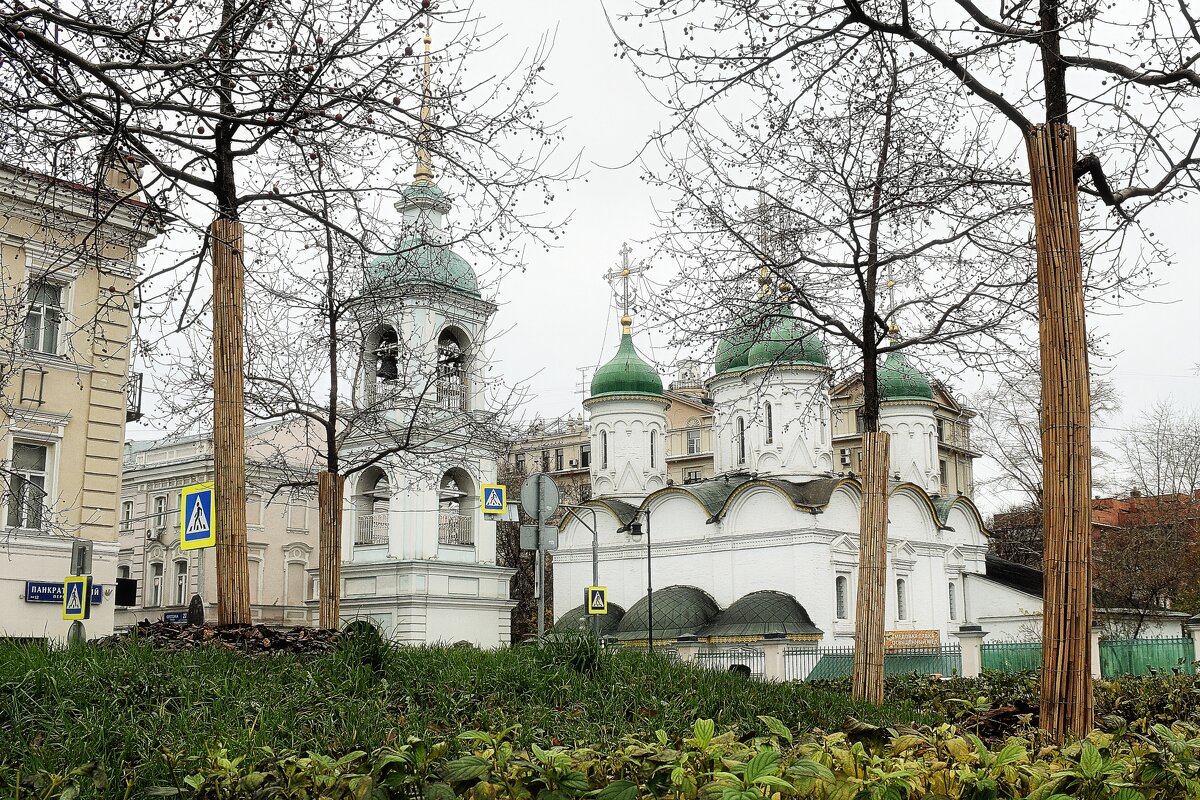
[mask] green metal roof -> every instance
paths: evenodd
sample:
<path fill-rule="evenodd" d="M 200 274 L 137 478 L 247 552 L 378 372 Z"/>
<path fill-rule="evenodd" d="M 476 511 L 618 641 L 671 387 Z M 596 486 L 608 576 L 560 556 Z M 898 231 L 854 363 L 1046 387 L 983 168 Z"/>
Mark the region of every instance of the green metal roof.
<path fill-rule="evenodd" d="M 769 634 L 796 635 L 818 635 L 823 632 L 816 627 L 805 609 L 793 596 L 779 591 L 763 590 L 743 596 L 717 615 L 713 622 L 699 635 L 707 637 L 750 636 L 764 637 Z"/>
<path fill-rule="evenodd" d="M 591 382 L 591 397 L 620 394 L 663 395 L 663 384 L 661 378 L 652 366 L 646 363 L 637 353 L 630 333 L 624 333 L 616 355 L 596 371 Z"/>
<path fill-rule="evenodd" d="M 734 334 L 718 342 L 715 354 L 714 367 L 715 373 L 720 374 L 735 371 L 746 368 L 748 364 L 749 353 L 754 344 L 755 337 L 752 332 L 747 331 Z"/>
<path fill-rule="evenodd" d="M 476 297 L 480 296 L 477 276 L 468 262 L 445 245 L 429 243 L 420 237 L 410 237 L 397 244 L 395 254 L 377 257 L 366 267 L 367 283 L 377 286 L 390 284 L 395 285 L 423 282 L 436 284 Z M 436 189 L 436 187 L 410 187 L 414 191 Z"/>
<path fill-rule="evenodd" d="M 693 635 L 712 621 L 719 611 L 719 607 L 710 595 L 695 586 L 674 585 L 653 592 L 653 633 L 655 640 L 669 640 L 684 635 Z M 621 640 L 643 640 L 649 637 L 647 599 L 643 596 L 624 615 L 617 629 L 617 638 Z"/>
<path fill-rule="evenodd" d="M 902 401 L 906 400 L 929 401 L 933 400 L 933 388 L 927 377 L 909 363 L 901 351 L 891 351 L 877 373 L 880 401 Z"/>
<path fill-rule="evenodd" d="M 553 627 L 553 632 L 563 632 L 576 629 L 586 629 L 590 627 L 590 616 L 585 605 L 581 604 L 562 615 Z M 621 620 L 625 614 L 625 609 L 611 601 L 608 605 L 608 613 L 604 615 L 596 615 L 600 621 L 600 632 L 602 636 L 615 634 Z"/>
<path fill-rule="evenodd" d="M 777 319 L 761 338 L 748 350 L 747 367 L 793 364 L 804 364 L 818 366 L 827 366 L 828 360 L 821 341 L 813 332 L 804 330 L 800 321 L 796 319 L 789 304 L 783 304 Z"/>

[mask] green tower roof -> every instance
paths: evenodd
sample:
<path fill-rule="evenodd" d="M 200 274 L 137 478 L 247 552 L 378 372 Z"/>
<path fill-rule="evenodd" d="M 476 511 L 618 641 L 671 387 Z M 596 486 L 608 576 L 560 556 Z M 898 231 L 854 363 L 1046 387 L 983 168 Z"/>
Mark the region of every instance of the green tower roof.
<path fill-rule="evenodd" d="M 462 292 L 475 297 L 480 297 L 477 276 L 468 262 L 445 245 L 432 244 L 419 237 L 410 237 L 397 244 L 395 254 L 378 257 L 366 267 L 367 282 L 373 286 L 390 285 L 399 285 L 422 282 L 435 284 Z"/>
<path fill-rule="evenodd" d="M 827 366 L 828 361 L 821 342 L 813 332 L 804 332 L 801 322 L 795 317 L 789 304 L 784 304 L 780 313 L 780 317 L 757 343 L 748 350 L 747 367 L 792 364 L 804 364 L 818 366 Z"/>
<path fill-rule="evenodd" d="M 638 355 L 634 346 L 631 333 L 627 331 L 623 333 L 619 349 L 614 357 L 595 372 L 591 382 L 591 397 L 620 394 L 638 394 L 663 396 L 663 384 L 661 378 L 652 366 L 648 364 Z"/>
<path fill-rule="evenodd" d="M 715 353 L 714 368 L 716 374 L 735 371 L 747 368 L 749 354 L 754 342 L 754 337 L 751 331 L 735 333 L 726 339 L 719 340 Z"/>
<path fill-rule="evenodd" d="M 926 401 L 933 401 L 933 388 L 927 377 L 909 363 L 901 351 L 892 351 L 887 357 L 877 374 L 880 401 L 903 401 L 907 400 Z"/>

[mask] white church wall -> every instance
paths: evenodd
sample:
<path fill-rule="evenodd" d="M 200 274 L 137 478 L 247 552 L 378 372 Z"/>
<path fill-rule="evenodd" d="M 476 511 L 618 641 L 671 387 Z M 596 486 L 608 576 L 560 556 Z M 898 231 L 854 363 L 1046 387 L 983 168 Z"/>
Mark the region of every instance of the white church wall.
<path fill-rule="evenodd" d="M 891 434 L 890 464 L 889 475 L 899 474 L 901 480 L 908 481 L 920 486 L 930 492 L 937 492 L 940 487 L 936 434 L 936 424 L 932 403 L 885 402 L 881 406 L 879 428 Z"/>
<path fill-rule="evenodd" d="M 858 490 L 853 485 L 843 484 L 834 490 L 827 506 L 820 515 L 820 525 L 827 529 L 848 533 L 857 536 L 860 526 L 861 504 L 861 496 Z"/>
<path fill-rule="evenodd" d="M 795 507 L 776 489 L 766 486 L 760 486 L 739 491 L 729 507 L 722 521 L 723 528 L 740 532 L 794 530 L 812 527 L 812 522 L 798 518 Z"/>

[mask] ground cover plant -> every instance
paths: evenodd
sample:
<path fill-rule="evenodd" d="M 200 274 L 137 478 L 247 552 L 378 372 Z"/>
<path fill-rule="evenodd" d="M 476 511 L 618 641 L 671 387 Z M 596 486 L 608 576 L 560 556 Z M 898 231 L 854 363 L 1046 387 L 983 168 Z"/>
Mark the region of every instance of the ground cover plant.
<path fill-rule="evenodd" d="M 410 735 L 450 741 L 462 730 L 508 730 L 515 746 L 603 747 L 628 735 L 650 736 L 659 728 L 674 739 L 688 734 L 697 718 L 711 718 L 722 728 L 748 735 L 760 728 L 759 715 L 774 715 L 796 729 L 839 730 L 848 717 L 884 726 L 929 721 L 904 703 L 876 709 L 802 684 L 764 684 L 631 652 L 608 656 L 566 643 L 489 652 L 466 648 L 396 648 L 360 635 L 334 653 L 312 657 L 248 655 L 215 645 L 177 653 L 134 642 L 103 648 L 91 646 L 52 651 L 30 645 L 0 643 L 0 766 L 11 774 L 65 774 L 98 763 L 110 787 L 102 795 L 120 797 L 129 786 L 137 797 L 149 786 L 164 785 L 211 749 L 224 749 L 230 758 L 253 758 L 263 748 L 334 756 L 404 744 Z"/>

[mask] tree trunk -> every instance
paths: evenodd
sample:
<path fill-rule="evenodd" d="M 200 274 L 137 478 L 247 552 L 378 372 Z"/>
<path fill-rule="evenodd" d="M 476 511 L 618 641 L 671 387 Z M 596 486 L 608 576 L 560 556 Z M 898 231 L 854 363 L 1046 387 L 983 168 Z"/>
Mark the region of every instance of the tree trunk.
<path fill-rule="evenodd" d="M 858 589 L 856 605 L 853 697 L 877 704 L 883 703 L 884 681 L 884 643 L 887 567 L 888 481 L 890 436 L 887 432 L 869 431 L 863 434 L 863 464 L 860 527 L 860 555 Z"/>
<path fill-rule="evenodd" d="M 319 626 L 324 629 L 338 629 L 340 622 L 340 582 L 341 542 L 344 476 L 326 471 L 318 474 L 319 534 Z"/>
<path fill-rule="evenodd" d="M 246 527 L 246 486 L 244 440 L 243 358 L 243 226 L 239 221 L 221 218 L 214 221 L 210 230 L 213 261 L 214 458 L 215 468 L 214 516 L 217 534 L 217 607 L 219 624 L 251 624 Z"/>
<path fill-rule="evenodd" d="M 1076 158 L 1075 130 L 1068 124 L 1052 123 L 1033 127 L 1026 135 L 1034 210 L 1037 262 L 1041 367 L 1044 516 L 1044 613 L 1040 724 L 1057 739 L 1086 736 L 1093 724 L 1093 697 L 1090 638 L 1093 619 L 1090 521 L 1091 485 L 1090 398 L 1077 185 L 1074 173 Z"/>

